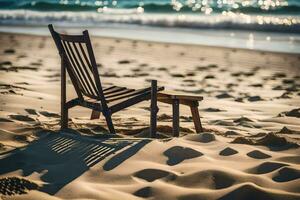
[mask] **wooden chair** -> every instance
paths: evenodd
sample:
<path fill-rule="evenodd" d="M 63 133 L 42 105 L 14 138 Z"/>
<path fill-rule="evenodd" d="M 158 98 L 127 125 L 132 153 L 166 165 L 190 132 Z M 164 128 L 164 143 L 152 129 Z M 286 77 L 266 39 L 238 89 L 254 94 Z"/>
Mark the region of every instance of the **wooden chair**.
<path fill-rule="evenodd" d="M 83 35 L 71 35 L 61 34 L 55 31 L 51 23 L 48 27 L 58 49 L 61 60 L 61 128 L 63 129 L 68 128 L 68 110 L 75 106 L 82 106 L 93 110 L 91 118 L 98 118 L 102 112 L 106 120 L 110 133 L 114 134 L 115 132 L 114 126 L 111 118 L 112 114 L 140 102 L 151 99 L 151 104 L 150 108 L 151 112 L 150 125 L 150 131 L 151 137 L 155 137 L 156 133 L 156 124 L 158 108 L 157 105 L 157 91 L 160 91 L 164 89 L 163 87 L 157 87 L 157 81 L 153 80 L 150 87 L 137 90 L 131 89 L 124 87 L 113 86 L 109 87 L 102 87 L 89 35 L 87 30 L 83 31 Z M 66 71 L 67 71 L 77 94 L 77 98 L 67 101 L 66 96 Z"/>

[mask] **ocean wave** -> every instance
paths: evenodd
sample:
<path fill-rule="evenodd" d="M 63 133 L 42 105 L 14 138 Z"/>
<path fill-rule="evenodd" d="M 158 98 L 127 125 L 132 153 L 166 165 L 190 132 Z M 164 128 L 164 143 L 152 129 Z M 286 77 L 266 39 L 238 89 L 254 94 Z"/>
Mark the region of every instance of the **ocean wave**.
<path fill-rule="evenodd" d="M 44 25 L 48 23 L 65 24 L 77 26 L 80 25 L 91 26 L 95 27 L 107 24 L 127 24 L 153 26 L 166 27 L 175 27 L 201 29 L 211 28 L 212 29 L 233 29 L 244 30 L 267 31 L 300 33 L 300 16 L 271 16 L 255 15 L 235 14 L 230 12 L 226 14 L 203 15 L 185 14 L 152 14 L 142 13 L 140 14 L 136 13 L 135 9 L 123 9 L 119 10 L 119 14 L 111 14 L 110 12 L 118 12 L 114 9 L 112 9 L 109 13 L 79 12 L 43 12 L 23 10 L 4 10 L 0 11 L 0 24 L 5 25 L 9 25 L 13 24 L 18 25 Z"/>
<path fill-rule="evenodd" d="M 111 4 L 112 1 L 107 1 L 106 5 L 101 1 L 65 1 L 58 0 L 54 1 L 46 0 L 25 1 L 13 0 L 0 0 L 0 9 L 8 9 L 15 10 L 22 9 L 40 11 L 76 11 L 80 12 L 85 11 L 93 11 L 95 12 L 99 9 L 105 8 L 118 9 L 134 9 L 140 7 L 147 13 L 200 13 L 206 12 L 207 8 L 211 9 L 211 13 L 220 13 L 226 11 L 236 12 L 240 13 L 249 14 L 258 14 L 256 13 L 265 14 L 300 14 L 300 3 L 296 1 L 277 1 L 283 4 L 268 6 L 270 7 L 259 5 L 258 1 L 253 1 L 247 5 L 243 5 L 242 1 L 232 1 L 235 3 L 229 4 L 230 3 L 218 4 L 217 1 L 210 1 L 204 6 L 200 4 L 197 4 L 197 0 L 193 3 L 179 3 L 183 1 L 174 1 L 175 2 L 165 0 L 157 1 L 159 0 L 145 1 L 138 1 L 118 0 L 116 5 Z M 173 3 L 178 2 L 178 4 Z"/>

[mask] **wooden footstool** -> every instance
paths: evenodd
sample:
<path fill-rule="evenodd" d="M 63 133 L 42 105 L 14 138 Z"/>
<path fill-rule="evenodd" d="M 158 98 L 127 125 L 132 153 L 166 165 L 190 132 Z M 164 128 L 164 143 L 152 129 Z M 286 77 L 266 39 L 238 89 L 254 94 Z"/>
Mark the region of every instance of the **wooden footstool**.
<path fill-rule="evenodd" d="M 198 109 L 199 104 L 198 102 L 203 100 L 203 96 L 191 95 L 177 92 L 169 91 L 162 91 L 157 94 L 158 101 L 172 105 L 173 113 L 173 136 L 178 137 L 179 135 L 179 105 L 181 104 L 186 105 L 190 107 L 193 120 L 196 132 L 198 133 L 203 132 L 203 128 L 202 127 Z"/>

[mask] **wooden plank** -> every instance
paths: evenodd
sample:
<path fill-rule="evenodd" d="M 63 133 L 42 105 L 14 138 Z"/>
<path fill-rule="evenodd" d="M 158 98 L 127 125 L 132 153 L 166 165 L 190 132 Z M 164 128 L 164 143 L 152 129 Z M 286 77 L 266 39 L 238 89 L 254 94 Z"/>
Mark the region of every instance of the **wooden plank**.
<path fill-rule="evenodd" d="M 60 38 L 65 41 L 70 42 L 85 42 L 84 39 L 83 35 L 71 35 L 59 34 Z"/>
<path fill-rule="evenodd" d="M 110 90 L 117 87 L 118 86 L 111 86 L 107 87 L 103 87 L 103 92 Z"/>
<path fill-rule="evenodd" d="M 99 95 L 95 85 L 94 81 L 91 76 L 91 73 L 89 72 L 92 72 L 90 67 L 87 66 L 89 65 L 88 63 L 84 63 L 82 56 L 85 52 L 84 53 L 84 49 L 81 49 L 81 54 L 78 49 L 78 48 L 75 43 L 72 43 L 75 50 L 77 56 L 81 65 L 81 66 L 84 70 L 86 78 L 87 79 L 86 82 L 89 88 L 92 93 L 90 94 L 96 97 Z M 81 43 L 77 44 L 78 45 Z"/>
<path fill-rule="evenodd" d="M 81 93 L 86 94 L 87 94 L 87 90 L 85 85 L 84 84 L 83 78 L 81 76 L 79 71 L 77 67 L 69 50 L 69 46 L 67 42 L 63 41 L 62 43 L 64 47 L 66 55 L 70 64 L 70 68 L 71 66 L 74 72 L 75 77 L 76 75 L 76 80 L 78 80 L 80 86 L 79 88 Z"/>
<path fill-rule="evenodd" d="M 78 58 L 75 54 L 74 43 L 70 43 L 68 41 L 66 46 L 67 46 L 69 51 L 68 52 L 69 56 L 73 62 L 73 67 L 78 69 L 78 75 L 81 79 L 84 87 L 83 86 L 85 94 L 87 94 L 87 96 L 94 96 L 92 90 L 88 84 L 87 78 L 84 72 L 82 67 L 79 63 Z M 73 44 L 73 47 L 70 45 Z"/>
<path fill-rule="evenodd" d="M 83 47 L 82 44 L 83 43 L 79 43 L 80 48 L 84 58 L 87 64 L 91 71 L 92 71 L 93 75 L 95 74 L 93 67 L 92 67 L 90 62 L 86 54 L 86 52 Z"/>
<path fill-rule="evenodd" d="M 132 91 L 121 95 L 119 96 L 107 98 L 105 99 L 109 102 L 111 102 L 124 99 L 127 98 L 129 98 L 142 94 L 150 93 L 151 88 L 144 88 L 146 89 L 134 90 Z"/>
<path fill-rule="evenodd" d="M 182 99 L 178 101 L 180 102 L 179 103 L 183 105 L 190 106 L 198 106 L 199 102 L 198 104 L 198 101 L 194 100 L 186 100 Z M 168 104 L 171 104 L 172 106 L 173 100 L 174 99 L 169 98 L 159 98 L 158 101 L 161 102 Z"/>
<path fill-rule="evenodd" d="M 190 94 L 183 93 L 174 91 L 163 91 L 158 93 L 158 97 L 159 101 L 161 99 L 166 99 L 170 98 L 172 99 L 187 100 L 202 101 L 203 99 L 203 97 L 198 95 Z"/>
<path fill-rule="evenodd" d="M 114 104 L 109 106 L 109 110 L 113 113 L 117 112 L 130 106 L 136 104 L 145 100 L 149 100 L 151 98 L 150 96 L 151 94 L 149 93 L 151 92 L 135 96 L 131 98 L 125 100 L 121 100 L 119 101 L 113 102 Z"/>
<path fill-rule="evenodd" d="M 125 89 L 123 90 L 122 90 L 118 92 L 107 95 L 105 95 L 106 100 L 109 101 L 111 101 L 108 99 L 115 97 L 121 96 L 127 94 L 129 94 L 136 91 L 133 89 Z"/>
<path fill-rule="evenodd" d="M 105 96 L 109 94 L 111 94 L 121 91 L 128 89 L 125 87 L 115 87 L 111 89 L 104 92 L 104 94 Z"/>

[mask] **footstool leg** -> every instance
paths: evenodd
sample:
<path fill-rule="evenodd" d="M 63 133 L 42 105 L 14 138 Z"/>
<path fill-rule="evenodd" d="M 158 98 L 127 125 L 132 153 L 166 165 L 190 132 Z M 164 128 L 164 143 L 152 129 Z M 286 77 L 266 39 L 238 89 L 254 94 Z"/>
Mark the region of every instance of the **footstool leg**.
<path fill-rule="evenodd" d="M 199 106 L 190 106 L 191 111 L 193 120 L 194 122 L 195 129 L 197 133 L 203 132 L 203 130 L 199 114 L 198 107 Z"/>
<path fill-rule="evenodd" d="M 180 128 L 179 123 L 179 100 L 177 99 L 173 99 L 172 105 L 173 111 L 173 135 L 174 137 L 178 137 L 179 135 L 179 126 Z"/>
<path fill-rule="evenodd" d="M 99 119 L 100 117 L 101 112 L 97 111 L 98 110 L 93 110 L 90 118 L 91 120 L 95 119 Z"/>
<path fill-rule="evenodd" d="M 150 116 L 151 114 L 150 121 L 150 137 L 152 138 L 156 138 L 157 134 L 157 115 L 158 111 L 157 100 L 157 82 L 156 80 L 152 80 L 151 83 L 151 101 L 150 110 L 151 108 Z"/>

